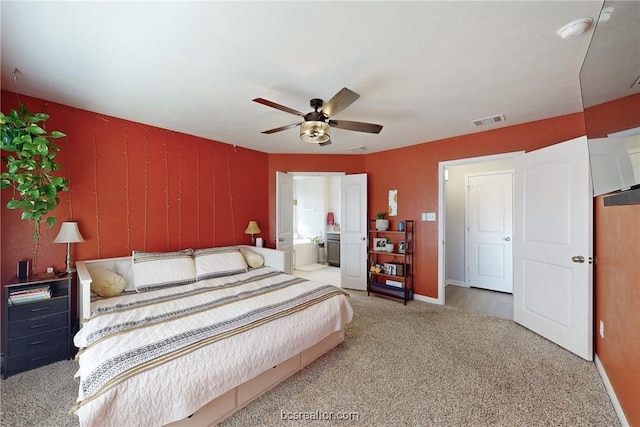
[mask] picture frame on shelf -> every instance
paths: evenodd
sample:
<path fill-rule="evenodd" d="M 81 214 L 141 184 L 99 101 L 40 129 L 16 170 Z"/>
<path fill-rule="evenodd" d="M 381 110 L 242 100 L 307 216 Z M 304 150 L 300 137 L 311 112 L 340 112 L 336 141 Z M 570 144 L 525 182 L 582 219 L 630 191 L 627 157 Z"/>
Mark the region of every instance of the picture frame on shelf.
<path fill-rule="evenodd" d="M 384 263 L 383 268 L 383 270 L 386 275 L 390 275 L 395 276 L 397 271 L 397 267 L 396 264 L 390 263 Z"/>
<path fill-rule="evenodd" d="M 373 238 L 373 247 L 375 251 L 386 251 L 387 238 Z"/>

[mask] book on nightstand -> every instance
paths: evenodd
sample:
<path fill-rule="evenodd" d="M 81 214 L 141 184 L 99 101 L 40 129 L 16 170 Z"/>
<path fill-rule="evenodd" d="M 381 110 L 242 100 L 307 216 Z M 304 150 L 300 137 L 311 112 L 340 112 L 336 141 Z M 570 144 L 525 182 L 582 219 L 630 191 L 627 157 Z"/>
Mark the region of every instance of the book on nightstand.
<path fill-rule="evenodd" d="M 51 291 L 49 286 L 43 286 L 41 287 L 33 288 L 10 292 L 9 294 L 8 301 L 10 305 L 14 305 L 24 303 L 38 301 L 46 299 L 51 298 Z"/>

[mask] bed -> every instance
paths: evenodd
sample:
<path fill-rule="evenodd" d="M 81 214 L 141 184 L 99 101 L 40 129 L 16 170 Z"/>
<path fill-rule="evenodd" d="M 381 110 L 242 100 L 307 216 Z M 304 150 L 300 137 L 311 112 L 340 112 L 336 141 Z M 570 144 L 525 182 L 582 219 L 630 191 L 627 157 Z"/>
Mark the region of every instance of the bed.
<path fill-rule="evenodd" d="M 81 328 L 74 338 L 78 351 L 80 385 L 78 401 L 71 410 L 79 417 L 81 426 L 100 425 L 147 425 L 198 426 L 214 424 L 234 413 L 344 340 L 344 327 L 351 321 L 353 313 L 346 293 L 336 287 L 306 280 L 283 273 L 284 253 L 272 249 L 243 246 L 160 253 L 135 253 L 129 257 L 82 261 L 76 262 L 79 284 L 79 307 Z M 115 296 L 108 295 L 115 282 L 125 291 Z M 108 293 L 96 286 L 104 281 L 104 276 L 110 277 Z M 96 296 L 94 288 L 107 297 Z"/>

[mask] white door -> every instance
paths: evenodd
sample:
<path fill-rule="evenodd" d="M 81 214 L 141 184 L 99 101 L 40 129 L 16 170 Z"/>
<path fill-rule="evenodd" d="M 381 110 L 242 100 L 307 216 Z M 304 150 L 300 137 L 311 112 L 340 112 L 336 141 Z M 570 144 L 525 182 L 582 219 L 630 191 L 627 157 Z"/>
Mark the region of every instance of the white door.
<path fill-rule="evenodd" d="M 280 250 L 285 252 L 285 273 L 292 274 L 293 256 L 293 176 L 280 172 L 276 172 L 276 201 L 277 205 L 276 212 L 276 249 Z"/>
<path fill-rule="evenodd" d="M 587 360 L 593 360 L 593 299 L 591 258 L 592 254 L 592 202 L 587 143 L 586 137 L 582 137 L 528 153 L 515 159 L 515 191 L 514 195 L 516 223 L 514 229 L 514 314 L 515 321 Z"/>
<path fill-rule="evenodd" d="M 467 262 L 466 277 L 466 284 L 470 286 L 509 293 L 513 291 L 512 219 L 513 213 L 513 172 L 497 172 L 491 173 L 466 176 L 467 197 L 466 220 L 467 224 L 466 243 L 466 258 Z"/>
<path fill-rule="evenodd" d="M 367 290 L 367 240 L 368 236 L 367 223 L 367 174 L 356 174 L 343 176 L 341 182 L 341 230 L 340 253 L 341 287 L 359 290 Z"/>

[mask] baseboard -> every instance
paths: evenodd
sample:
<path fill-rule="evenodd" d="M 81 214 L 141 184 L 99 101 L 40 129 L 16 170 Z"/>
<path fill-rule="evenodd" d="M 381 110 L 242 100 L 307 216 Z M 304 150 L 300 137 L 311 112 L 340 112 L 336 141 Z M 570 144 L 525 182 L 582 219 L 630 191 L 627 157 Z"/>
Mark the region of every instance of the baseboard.
<path fill-rule="evenodd" d="M 463 281 L 448 279 L 446 279 L 445 282 L 445 287 L 450 284 L 453 285 L 463 287 L 470 287 Z"/>
<path fill-rule="evenodd" d="M 603 383 L 612 403 L 615 411 L 622 426 L 625 427 L 629 427 L 630 424 L 627 421 L 621 406 L 618 400 L 612 385 L 609 380 L 603 365 L 596 354 L 594 358 L 594 361 Z"/>
<path fill-rule="evenodd" d="M 438 305 L 442 305 L 442 303 L 436 298 L 429 297 L 420 295 L 414 293 L 414 299 L 416 300 L 425 302 Z"/>

